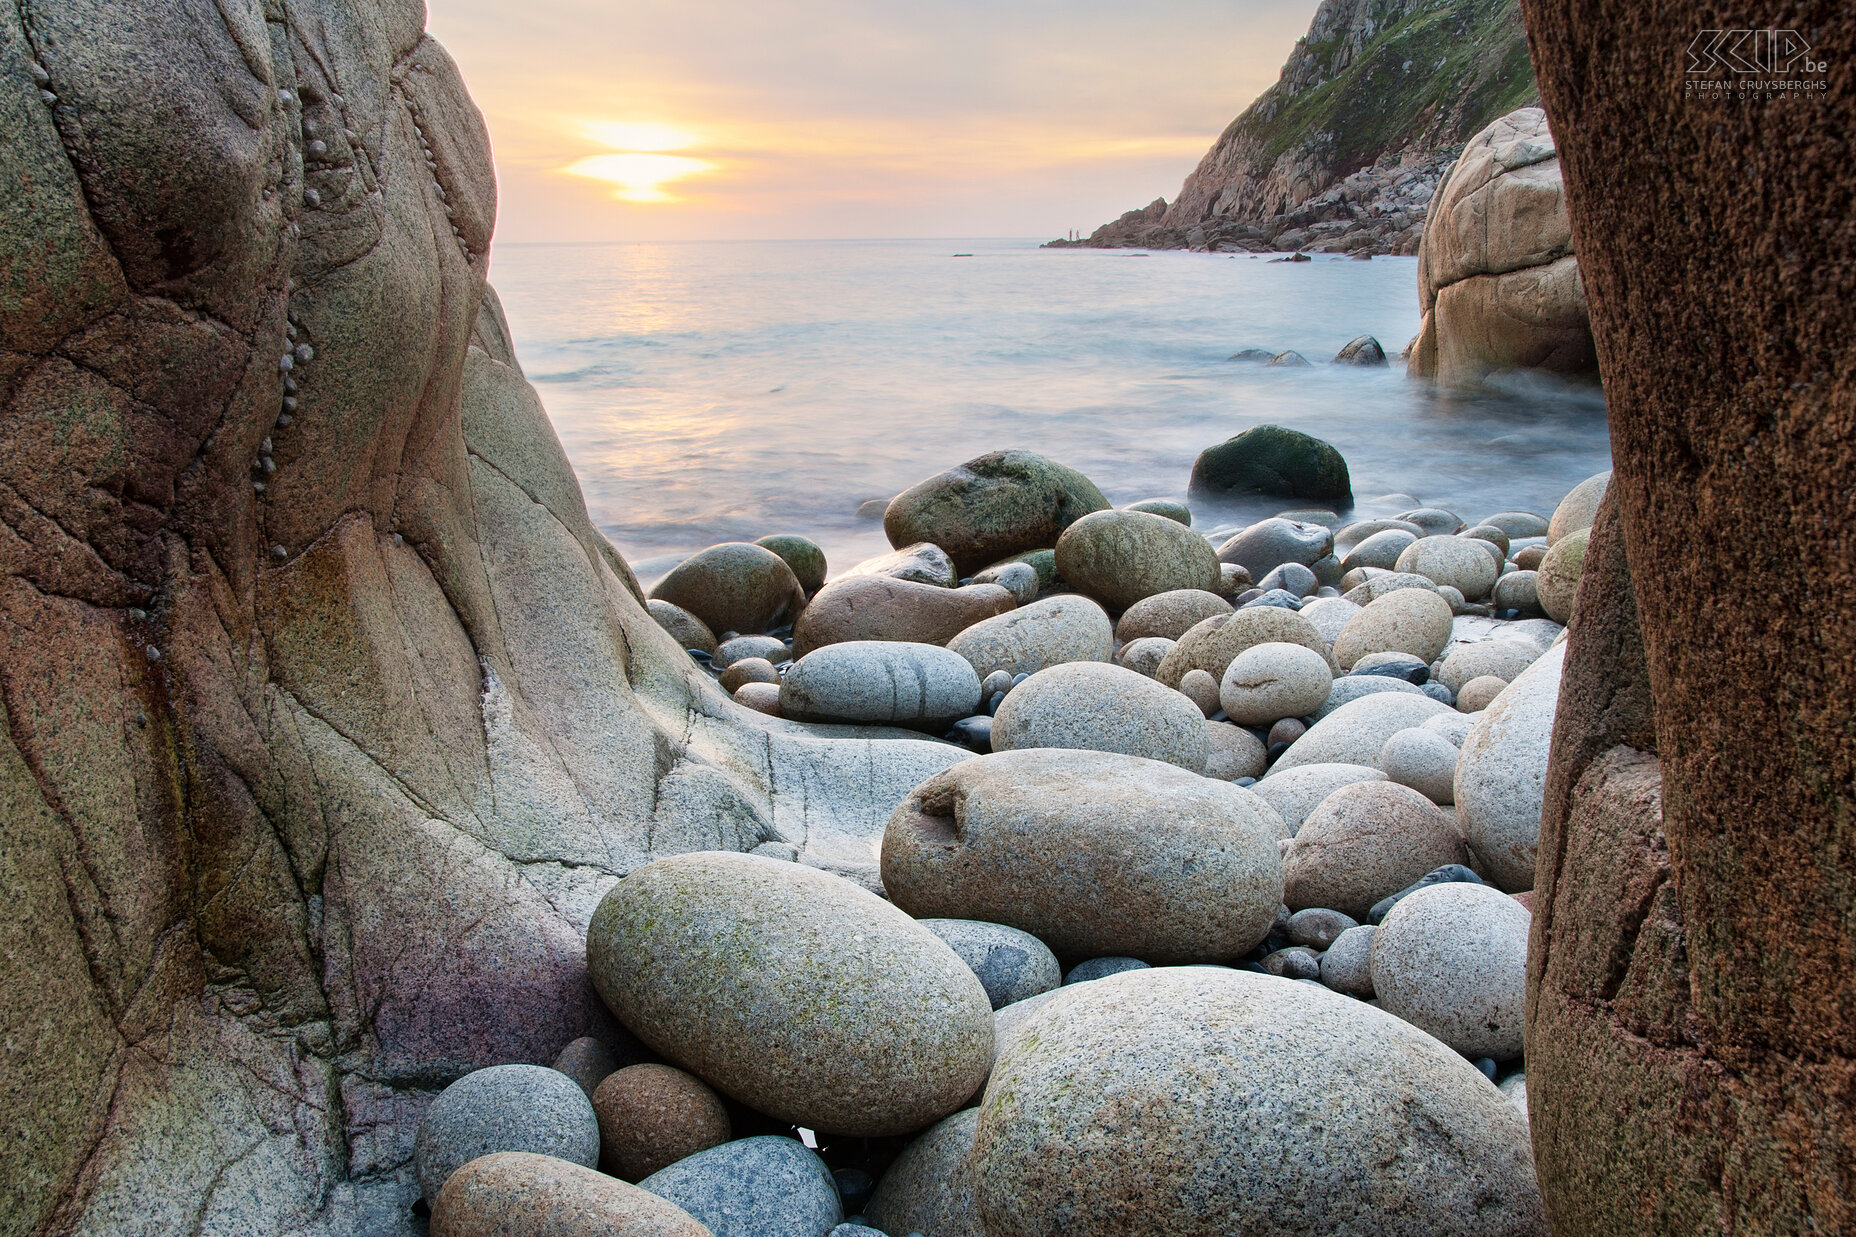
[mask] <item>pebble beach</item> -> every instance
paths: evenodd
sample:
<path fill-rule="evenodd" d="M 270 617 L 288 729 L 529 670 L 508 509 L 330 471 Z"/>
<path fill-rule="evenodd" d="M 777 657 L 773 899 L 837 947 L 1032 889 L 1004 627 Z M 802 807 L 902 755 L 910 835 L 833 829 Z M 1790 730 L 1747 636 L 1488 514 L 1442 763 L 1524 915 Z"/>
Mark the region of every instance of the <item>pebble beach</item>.
<path fill-rule="evenodd" d="M 865 861 L 824 861 L 785 841 L 657 859 L 617 882 L 587 929 L 587 970 L 615 1025 L 567 1047 L 554 1067 L 498 1066 L 468 1074 L 440 1095 L 421 1124 L 416 1158 L 435 1232 L 479 1232 L 502 1208 L 530 1215 L 544 1200 L 636 1209 L 647 1232 L 859 1237 L 1222 1232 L 1290 1215 L 1316 1233 L 1544 1233 L 1526 1121 L 1525 977 L 1543 784 L 1566 635 L 1586 541 L 1610 474 L 1592 475 L 1548 511 L 1444 509 L 1398 493 L 1356 502 L 1341 451 L 1301 432 L 1266 424 L 1202 451 L 1179 496 L 1111 506 L 1091 477 L 1029 450 L 990 451 L 867 507 L 893 549 L 840 568 L 803 532 L 703 548 L 657 580 L 646 604 L 669 641 L 736 706 L 763 716 L 949 749 L 947 766 L 900 801 Z M 1276 492 L 1276 514 L 1241 525 L 1195 526 L 1194 507 Z M 1125 1214 L 1128 1197 L 1149 1198 L 1150 1215 Z M 1202 1197 L 1209 1162 L 1219 1197 Z"/>

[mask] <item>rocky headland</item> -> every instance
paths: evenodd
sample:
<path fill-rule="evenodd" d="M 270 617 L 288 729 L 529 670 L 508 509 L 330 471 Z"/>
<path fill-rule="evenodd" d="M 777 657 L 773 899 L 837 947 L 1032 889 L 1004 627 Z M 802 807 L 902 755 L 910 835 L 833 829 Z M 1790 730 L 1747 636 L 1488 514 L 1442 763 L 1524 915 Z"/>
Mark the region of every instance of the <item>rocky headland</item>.
<path fill-rule="evenodd" d="M 1227 128 L 1188 177 L 1173 204 L 1161 199 L 1105 224 L 1083 240 L 1050 242 L 1054 246 L 1412 255 L 1417 252 L 1433 194 L 1472 134 L 1537 97 L 1518 0 L 1324 0 L 1278 80 Z"/>

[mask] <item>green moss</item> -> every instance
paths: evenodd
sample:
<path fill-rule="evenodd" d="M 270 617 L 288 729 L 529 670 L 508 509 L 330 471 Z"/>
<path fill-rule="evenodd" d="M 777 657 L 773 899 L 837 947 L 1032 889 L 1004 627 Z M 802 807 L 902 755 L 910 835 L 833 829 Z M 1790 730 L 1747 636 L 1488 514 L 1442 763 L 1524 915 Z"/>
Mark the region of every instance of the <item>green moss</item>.
<path fill-rule="evenodd" d="M 1411 14 L 1380 31 L 1345 70 L 1316 88 L 1284 100 L 1272 92 L 1236 122 L 1263 145 L 1265 167 L 1293 148 L 1319 147 L 1333 167 L 1364 167 L 1425 137 L 1442 146 L 1457 145 L 1501 115 L 1538 99 L 1517 0 L 1461 0 Z M 1322 62 L 1331 58 L 1338 40 L 1305 46 Z M 1258 118 L 1272 100 L 1282 105 L 1268 120 Z"/>

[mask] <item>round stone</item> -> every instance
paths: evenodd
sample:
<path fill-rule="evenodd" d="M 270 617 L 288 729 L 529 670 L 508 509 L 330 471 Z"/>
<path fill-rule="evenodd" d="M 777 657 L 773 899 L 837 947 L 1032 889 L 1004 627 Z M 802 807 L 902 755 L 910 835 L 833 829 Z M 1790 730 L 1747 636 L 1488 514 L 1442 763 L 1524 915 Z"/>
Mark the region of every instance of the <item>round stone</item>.
<path fill-rule="evenodd" d="M 946 550 L 964 575 L 1014 554 L 1054 546 L 1065 529 L 1088 513 L 1105 510 L 1110 504 L 1083 474 L 1029 451 L 1009 450 L 989 453 L 920 482 L 892 499 L 884 510 L 884 528 L 893 547 L 928 541 Z"/>
<path fill-rule="evenodd" d="M 1226 782 L 1243 777 L 1258 778 L 1263 775 L 1268 763 L 1267 746 L 1248 730 L 1236 725 L 1208 720 L 1205 724 L 1209 747 L 1204 776 Z"/>
<path fill-rule="evenodd" d="M 947 648 L 965 658 L 982 677 L 1002 668 L 1013 675 L 1033 673 L 1068 662 L 1111 662 L 1114 651 L 1113 628 L 1105 611 L 1095 602 L 1077 595 L 1059 595 L 972 624 L 948 640 Z"/>
<path fill-rule="evenodd" d="M 1344 591 L 1344 599 L 1362 607 L 1395 592 L 1413 589 L 1442 594 L 1441 587 L 1424 575 L 1406 572 L 1377 572 L 1372 569 L 1361 569 L 1364 581 Z M 1351 572 L 1342 585 L 1359 577 Z"/>
<path fill-rule="evenodd" d="M 958 581 L 958 573 L 946 552 L 930 542 L 919 542 L 859 562 L 844 572 L 840 579 L 870 576 L 895 578 L 945 588 L 955 587 Z"/>
<path fill-rule="evenodd" d="M 414 1137 L 413 1162 L 424 1199 L 431 1205 L 452 1173 L 471 1161 L 495 1152 L 528 1152 L 591 1167 L 599 1160 L 599 1131 L 591 1102 L 577 1083 L 560 1071 L 535 1065 L 509 1064 L 472 1071 L 445 1088 L 427 1109 Z"/>
<path fill-rule="evenodd" d="M 805 592 L 787 563 L 772 551 L 754 544 L 737 542 L 710 546 L 687 559 L 665 575 L 651 591 L 650 597 L 670 602 L 696 616 L 713 632 L 733 631 L 746 634 L 759 633 L 793 621 L 805 606 Z"/>
<path fill-rule="evenodd" d="M 1473 679 L 1489 674 L 1510 682 L 1535 661 L 1542 651 L 1530 642 L 1497 638 L 1459 646 L 1444 659 L 1437 677 L 1454 692 L 1460 694 L 1465 685 Z"/>
<path fill-rule="evenodd" d="M 1356 680 L 1350 677 L 1336 682 L 1336 690 L 1348 683 L 1391 685 L 1395 690 L 1378 690 L 1340 706 L 1322 718 L 1278 760 L 1270 775 L 1274 777 L 1290 769 L 1313 764 L 1351 764 L 1378 768 L 1384 741 L 1399 730 L 1420 725 L 1428 718 L 1447 711 L 1449 707 L 1398 681 L 1374 676 Z"/>
<path fill-rule="evenodd" d="M 1360 612 L 1362 607 L 1337 596 L 1316 598 L 1305 605 L 1299 613 L 1301 617 L 1313 625 L 1325 643 L 1330 646 L 1354 615 Z"/>
<path fill-rule="evenodd" d="M 1463 528 L 1464 524 L 1460 517 L 1444 508 L 1422 507 L 1402 512 L 1395 518 L 1418 526 L 1425 535 L 1450 535 Z"/>
<path fill-rule="evenodd" d="M 1323 525 L 1276 518 L 1261 521 L 1242 530 L 1224 542 L 1217 551 L 1218 561 L 1243 567 L 1254 580 L 1262 578 L 1276 567 L 1286 562 L 1310 565 L 1329 553 L 1333 545 L 1333 533 Z"/>
<path fill-rule="evenodd" d="M 1544 558 L 1548 548 L 1543 541 L 1516 550 L 1512 560 L 1520 570 L 1537 571 L 1539 564 Z"/>
<path fill-rule="evenodd" d="M 713 655 L 718 647 L 714 634 L 701 620 L 681 607 L 660 599 L 652 599 L 646 602 L 650 615 L 676 642 L 679 648 L 699 650 Z"/>
<path fill-rule="evenodd" d="M 865 1211 L 866 1219 L 886 1234 L 932 1234 L 936 1237 L 986 1237 L 973 1197 L 970 1157 L 979 1110 L 971 1107 L 948 1117 L 925 1131 L 898 1156 L 878 1184 Z"/>
<path fill-rule="evenodd" d="M 1459 712 L 1467 714 L 1482 712 L 1509 686 L 1507 680 L 1491 675 L 1483 675 L 1470 680 L 1456 695 L 1456 707 Z"/>
<path fill-rule="evenodd" d="M 1192 701 L 1207 719 L 1219 710 L 1220 704 L 1220 691 L 1218 682 L 1204 671 L 1195 669 L 1188 672 L 1181 678 L 1178 691 Z"/>
<path fill-rule="evenodd" d="M 1203 669 L 1221 683 L 1231 662 L 1244 651 L 1261 643 L 1296 643 L 1320 655 L 1337 672 L 1331 661 L 1328 646 L 1316 628 L 1295 611 L 1266 606 L 1238 610 L 1228 616 L 1214 616 L 1200 622 L 1183 635 L 1155 673 L 1158 682 L 1174 687 L 1189 669 Z"/>
<path fill-rule="evenodd" d="M 798 657 L 831 644 L 862 640 L 884 640 L 941 645 L 973 624 L 1017 610 L 1014 595 L 996 583 L 949 588 L 886 576 L 849 576 L 828 584 L 815 595 L 793 628 L 793 654 Z"/>
<path fill-rule="evenodd" d="M 1368 536 L 1352 547 L 1339 562 L 1343 572 L 1365 567 L 1394 571 L 1402 553 L 1418 540 L 1417 536 L 1402 529 L 1387 529 Z"/>
<path fill-rule="evenodd" d="M 726 1108 L 717 1094 L 697 1077 L 673 1067 L 656 1063 L 634 1065 L 610 1074 L 596 1088 L 592 1100 L 600 1132 L 600 1163 L 605 1172 L 634 1183 L 688 1156 L 731 1140 L 731 1127 Z"/>
<path fill-rule="evenodd" d="M 955 917 L 1011 925 L 1042 939 L 1062 960 L 1122 954 L 1154 961 L 1214 961 L 1241 956 L 1267 935 L 1281 899 L 1280 817 L 1251 792 L 1155 761 L 1105 753 L 1037 750 L 1001 753 L 962 761 L 919 785 L 890 817 L 881 847 L 882 881 L 897 907 L 919 917 Z"/>
<path fill-rule="evenodd" d="M 1277 810 L 1291 836 L 1301 828 L 1306 819 L 1330 794 L 1344 786 L 1362 782 L 1386 780 L 1383 771 L 1368 766 L 1340 763 L 1311 764 L 1300 767 L 1284 769 L 1279 765 L 1250 789 Z"/>
<path fill-rule="evenodd" d="M 1296 718 L 1282 718 L 1272 725 L 1265 743 L 1267 747 L 1273 747 L 1279 743 L 1286 746 L 1296 741 L 1305 733 L 1307 728 L 1301 720 Z"/>
<path fill-rule="evenodd" d="M 722 688 L 732 694 L 741 686 L 748 683 L 779 684 L 780 676 L 773 663 L 762 657 L 749 657 L 732 662 L 722 674 L 720 681 Z"/>
<path fill-rule="evenodd" d="M 1266 955 L 1259 964 L 1266 973 L 1292 980 L 1317 980 L 1319 975 L 1319 964 L 1317 951 L 1306 947 L 1295 946 L 1276 950 Z"/>
<path fill-rule="evenodd" d="M 1157 637 L 1144 637 L 1124 645 L 1120 651 L 1117 660 L 1124 667 L 1151 678 L 1156 674 L 1159 664 L 1175 645 L 1174 640 Z"/>
<path fill-rule="evenodd" d="M 1568 533 L 1553 544 L 1541 562 L 1536 578 L 1536 592 L 1540 606 L 1553 621 L 1563 624 L 1570 622 L 1577 588 L 1590 536 L 1588 528 Z"/>
<path fill-rule="evenodd" d="M 1233 658 L 1218 685 L 1218 699 L 1231 721 L 1240 725 L 1269 725 L 1284 718 L 1309 716 L 1326 703 L 1334 682 L 1326 658 L 1303 645 L 1278 642 L 1268 642 L 1251 646 Z"/>
<path fill-rule="evenodd" d="M 1122 510 L 1144 512 L 1165 517 L 1188 527 L 1193 523 L 1189 507 L 1184 503 L 1177 500 L 1164 498 L 1152 498 L 1123 505 Z"/>
<path fill-rule="evenodd" d="M 707 1226 L 713 1237 L 770 1237 L 774 1234 L 813 1237 L 827 1233 L 844 1220 L 840 1195 L 826 1162 L 795 1139 L 770 1134 L 728 1142 L 685 1158 L 640 1181 L 639 1187 L 671 1202 Z"/>
<path fill-rule="evenodd" d="M 1320 960 L 1320 981 L 1331 989 L 1364 1000 L 1374 996 L 1371 971 L 1371 950 L 1376 928 L 1368 924 L 1349 928 L 1339 935 L 1323 953 Z"/>
<path fill-rule="evenodd" d="M 1403 678 L 1386 675 L 1351 673 L 1335 681 L 1328 699 L 1312 716 L 1318 722 L 1345 705 L 1368 695 L 1380 692 L 1403 692 L 1407 694 L 1430 695 L 1434 690 L 1443 690 L 1433 683 L 1417 686 Z"/>
<path fill-rule="evenodd" d="M 1103 601 L 1111 610 L 1123 610 L 1144 598 L 1182 589 L 1210 591 L 1219 583 L 1219 561 L 1208 542 L 1185 526 L 1163 516 L 1131 511 L 1097 511 L 1079 519 L 1063 532 L 1055 545 L 1057 572 L 1076 588 Z"/>
<path fill-rule="evenodd" d="M 1367 604 L 1345 627 L 1334 643 L 1334 657 L 1342 669 L 1349 669 L 1365 655 L 1382 652 L 1396 652 L 1409 655 L 1427 664 L 1437 660 L 1449 643 L 1454 619 L 1449 605 L 1438 593 L 1410 588 L 1393 591 Z"/>
<path fill-rule="evenodd" d="M 1506 561 L 1510 545 L 1510 535 L 1498 526 L 1484 524 L 1470 527 L 1462 533 L 1462 537 L 1479 541 L 1492 545 L 1496 548 L 1495 558 L 1498 569 L 1502 563 Z"/>
<path fill-rule="evenodd" d="M 1607 470 L 1583 481 L 1564 497 L 1555 510 L 1546 530 L 1547 545 L 1551 547 L 1567 536 L 1591 527 L 1612 475 L 1611 471 Z"/>
<path fill-rule="evenodd" d="M 988 568 L 976 574 L 972 579 L 973 584 L 993 583 L 1005 588 L 1011 593 L 1019 605 L 1027 605 L 1036 599 L 1041 584 L 1036 568 L 1026 562 L 1009 562 Z"/>
<path fill-rule="evenodd" d="M 649 1192 L 591 1168 L 543 1154 L 502 1152 L 477 1157 L 453 1173 L 433 1203 L 429 1223 L 430 1237 L 486 1237 L 499 1234 L 544 1233 L 552 1237 L 711 1237 L 711 1231 L 682 1208 Z"/>
<path fill-rule="evenodd" d="M 1124 956 L 1104 956 L 1089 959 L 1076 965 L 1064 976 L 1063 985 L 1068 986 L 1097 980 L 1132 970 L 1146 969 L 1148 964 L 1138 959 Z"/>
<path fill-rule="evenodd" d="M 1126 643 L 1154 636 L 1174 641 L 1205 618 L 1231 614 L 1233 606 L 1214 592 L 1196 588 L 1167 591 L 1143 598 L 1126 609 L 1116 626 L 1116 638 Z"/>
<path fill-rule="evenodd" d="M 1516 539 L 1545 536 L 1549 530 L 1548 520 L 1532 512 L 1505 511 L 1493 514 L 1479 521 L 1479 526 L 1493 527 L 1499 529 L 1512 539 Z"/>
<path fill-rule="evenodd" d="M 732 697 L 737 704 L 769 716 L 781 717 L 780 690 L 777 684 L 748 682 L 733 690 Z"/>
<path fill-rule="evenodd" d="M 943 732 L 954 720 L 977 712 L 980 702 L 980 681 L 972 666 L 956 653 L 932 645 L 883 641 L 852 641 L 824 646 L 797 660 L 780 682 L 779 698 L 782 715 L 791 720 L 889 724 Z"/>
<path fill-rule="evenodd" d="M 1346 461 L 1332 444 L 1303 432 L 1278 425 L 1255 425 L 1226 441 L 1202 451 L 1195 460 L 1189 483 L 1189 494 L 1233 495 L 1240 494 L 1270 494 L 1317 500 L 1353 501 Z M 1308 365 L 1306 359 L 1291 351 L 1273 354 L 1269 364 Z"/>
<path fill-rule="evenodd" d="M 1520 569 L 1508 573 L 1499 578 L 1492 592 L 1492 603 L 1497 612 L 1514 610 L 1525 616 L 1537 616 L 1544 613 L 1539 602 L 1537 587 L 1538 576 L 1535 570 Z"/>
<path fill-rule="evenodd" d="M 1236 970 L 1165 967 L 1066 989 L 1000 1061 L 979 1112 L 971 1159 L 975 1194 L 986 1232 L 1025 1237 L 1123 1237 L 1134 1232 L 1201 1237 L 1235 1233 L 1295 1233 L 1363 1237 L 1546 1237 L 1526 1126 L 1509 1102 L 1457 1053 L 1393 1016 L 1320 987 Z"/>
<path fill-rule="evenodd" d="M 1275 591 L 1285 592 L 1294 597 L 1300 598 L 1312 595 L 1321 586 L 1316 572 L 1301 564 L 1285 563 L 1276 567 L 1257 582 L 1257 587 L 1267 593 Z"/>
<path fill-rule="evenodd" d="M 620 1068 L 622 1064 L 615 1053 L 602 1041 L 593 1037 L 580 1037 L 569 1043 L 556 1058 L 553 1067 L 573 1079 L 590 1098 L 601 1080 Z"/>
<path fill-rule="evenodd" d="M 1203 772 L 1208 752 L 1203 713 L 1185 696 L 1133 671 L 1114 665 L 1082 662 L 1056 666 L 1031 675 L 1007 696 L 993 717 L 992 746 L 995 753 L 1036 748 L 1065 748 L 1117 753 L 1165 761 L 1196 773 Z"/>
<path fill-rule="evenodd" d="M 1435 804 L 1450 805 L 1454 803 L 1454 776 L 1459 754 L 1458 748 L 1447 739 L 1422 728 L 1407 728 L 1390 735 L 1382 749 L 1381 766 L 1389 781 L 1412 788 Z"/>
<path fill-rule="evenodd" d="M 1467 1056 L 1509 1060 L 1522 1054 L 1525 1013 L 1527 953 L 1531 916 L 1518 902 L 1490 886 L 1451 882 L 1419 890 L 1397 902 L 1377 930 L 1371 948 L 1373 987 L 1382 1007 Z"/>
<path fill-rule="evenodd" d="M 1284 903 L 1294 910 L 1316 907 L 1336 909 L 1358 921 L 1366 918 L 1374 903 L 1443 864 L 1464 862 L 1467 854 L 1452 822 L 1430 802 L 1411 788 L 1387 782 L 1362 782 L 1337 789 L 1312 812 L 1284 851 L 1285 883 Z"/>
<path fill-rule="evenodd" d="M 637 869 L 605 894 L 586 934 L 588 969 L 596 990 L 625 1025 L 664 1057 L 760 1112 L 809 1128 L 860 1137 L 884 1136 L 918 1129 L 956 1108 L 985 1078 L 991 1058 L 991 1006 L 977 977 L 946 944 L 887 902 L 840 877 L 799 864 L 722 852 L 703 852 L 666 858 Z"/>
<path fill-rule="evenodd" d="M 1319 951 L 1327 950 L 1343 932 L 1359 926 L 1355 919 L 1331 908 L 1306 908 L 1290 915 L 1287 927 L 1287 936 L 1292 945 L 1306 947 Z"/>
<path fill-rule="evenodd" d="M 753 658 L 761 658 L 774 665 L 791 659 L 790 651 L 777 637 L 758 635 L 754 636 L 738 636 L 719 645 L 712 658 L 711 666 L 719 671 L 732 667 L 738 661 Z"/>
<path fill-rule="evenodd" d="M 1054 953 L 1033 935 L 1007 925 L 960 919 L 923 919 L 918 922 L 946 942 L 980 979 L 994 1010 L 1054 989 L 1062 982 L 1062 972 Z"/>
<path fill-rule="evenodd" d="M 1383 532 L 1393 530 L 1405 532 L 1414 540 L 1426 534 L 1422 528 L 1410 522 L 1393 519 L 1357 520 L 1340 528 L 1334 534 L 1334 552 L 1344 557 L 1368 538 Z"/>
<path fill-rule="evenodd" d="M 1444 738 L 1460 750 L 1475 723 L 1474 719 L 1452 712 L 1435 716 L 1422 723 L 1418 728 Z"/>
<path fill-rule="evenodd" d="M 827 560 L 822 548 L 809 538 L 794 534 L 776 534 L 759 538 L 752 543 L 771 551 L 785 561 L 808 596 L 817 592 L 827 577 Z"/>
<path fill-rule="evenodd" d="M 1454 789 L 1460 827 L 1482 873 L 1500 888 L 1511 893 L 1533 889 L 1546 772 L 1566 646 L 1562 644 L 1550 650 L 1514 681 L 1503 695 L 1480 714 L 1462 745 Z"/>

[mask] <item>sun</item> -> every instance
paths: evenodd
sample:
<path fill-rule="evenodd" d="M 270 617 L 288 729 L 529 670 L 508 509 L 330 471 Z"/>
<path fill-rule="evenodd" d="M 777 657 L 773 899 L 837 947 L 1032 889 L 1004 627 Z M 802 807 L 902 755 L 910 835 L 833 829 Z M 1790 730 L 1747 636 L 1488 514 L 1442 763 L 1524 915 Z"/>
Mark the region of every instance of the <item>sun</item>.
<path fill-rule="evenodd" d="M 583 126 L 586 135 L 606 146 L 616 148 L 616 153 L 588 156 L 563 169 L 568 174 L 608 182 L 618 186 L 612 195 L 619 200 L 643 204 L 666 203 L 682 200 L 665 190 L 664 186 L 687 177 L 714 170 L 717 165 L 705 159 L 661 153 L 697 145 L 697 136 L 674 126 L 656 123 L 614 122 L 594 122 Z"/>

